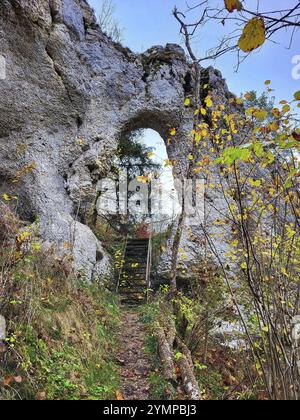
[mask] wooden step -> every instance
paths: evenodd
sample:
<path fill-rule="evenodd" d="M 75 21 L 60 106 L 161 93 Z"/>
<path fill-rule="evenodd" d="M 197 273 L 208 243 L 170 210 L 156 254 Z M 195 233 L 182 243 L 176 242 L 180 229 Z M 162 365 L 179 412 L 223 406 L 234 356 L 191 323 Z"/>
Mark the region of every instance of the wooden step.
<path fill-rule="evenodd" d="M 146 293 L 147 292 L 125 292 L 127 293 L 122 293 L 122 297 L 139 299 L 143 299 L 145 297 Z"/>
<path fill-rule="evenodd" d="M 123 272 L 127 273 L 125 274 L 133 273 L 146 272 L 146 265 L 138 264 L 140 265 L 132 267 L 131 264 L 127 265 L 126 263 L 123 267 Z"/>
<path fill-rule="evenodd" d="M 125 259 L 132 259 L 130 260 L 134 259 L 145 260 L 147 257 L 147 253 L 143 254 L 140 252 L 135 252 L 131 253 L 128 253 L 124 255 Z"/>
<path fill-rule="evenodd" d="M 127 245 L 134 244 L 147 244 L 149 243 L 149 239 L 128 239 L 127 244 Z"/>
<path fill-rule="evenodd" d="M 123 292 L 120 296 L 121 298 L 126 299 L 130 299 L 135 300 L 133 299 L 140 300 L 144 300 L 147 294 L 146 292 L 140 293 L 142 292 L 128 293 Z"/>
<path fill-rule="evenodd" d="M 124 258 L 125 262 L 121 271 L 119 290 L 121 302 L 128 305 L 137 305 L 143 303 L 146 299 L 148 286 L 146 282 L 147 263 L 147 259 L 149 247 L 149 239 L 129 239 L 127 243 Z M 131 266 L 137 264 L 136 268 Z"/>
<path fill-rule="evenodd" d="M 149 286 L 145 283 L 136 284 L 126 283 L 120 283 L 119 288 L 120 291 L 124 290 L 141 291 L 141 290 L 144 291 Z"/>
<path fill-rule="evenodd" d="M 120 291 L 122 292 L 122 296 L 130 296 L 128 295 L 133 296 L 144 297 L 147 292 L 147 289 L 142 289 L 144 290 L 132 292 L 131 290 L 124 289 Z"/>
<path fill-rule="evenodd" d="M 129 244 L 126 246 L 126 250 L 139 249 L 148 249 L 149 246 L 148 243 L 146 244 Z"/>

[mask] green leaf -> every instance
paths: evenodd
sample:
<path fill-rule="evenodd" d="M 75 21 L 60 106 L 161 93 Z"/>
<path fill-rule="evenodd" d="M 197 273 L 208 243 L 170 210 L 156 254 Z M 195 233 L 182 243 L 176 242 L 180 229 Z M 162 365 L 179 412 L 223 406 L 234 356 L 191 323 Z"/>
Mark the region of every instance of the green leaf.
<path fill-rule="evenodd" d="M 175 360 L 178 361 L 182 358 L 183 354 L 181 352 L 177 352 L 175 355 Z"/>
<path fill-rule="evenodd" d="M 264 149 L 261 143 L 255 143 L 253 146 L 255 155 L 259 158 L 263 157 L 265 154 Z"/>
<path fill-rule="evenodd" d="M 267 154 L 268 164 L 272 164 L 275 160 L 275 158 L 274 154 L 270 151 L 269 150 Z"/>
<path fill-rule="evenodd" d="M 248 148 L 232 147 L 227 149 L 222 153 L 222 157 L 217 159 L 215 163 L 223 163 L 229 166 L 231 166 L 234 162 L 238 160 L 247 161 L 251 156 L 251 150 Z"/>

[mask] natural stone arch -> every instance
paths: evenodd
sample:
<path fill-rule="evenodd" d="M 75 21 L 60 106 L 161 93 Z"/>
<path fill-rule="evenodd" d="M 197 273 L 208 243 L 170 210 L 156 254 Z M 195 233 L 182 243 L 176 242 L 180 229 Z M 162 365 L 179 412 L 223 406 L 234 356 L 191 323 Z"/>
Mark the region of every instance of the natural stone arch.
<path fill-rule="evenodd" d="M 169 128 L 174 127 L 177 131 L 176 139 L 167 147 L 169 158 L 176 161 L 173 172 L 178 176 L 185 176 L 190 145 L 188 137 L 193 125 L 193 109 L 184 106 L 185 96 L 193 94 L 194 80 L 192 67 L 182 48 L 176 45 L 156 46 L 139 55 L 113 42 L 103 34 L 97 25 L 95 16 L 85 0 L 40 0 L 29 2 L 23 0 L 5 1 L 0 2 L 0 27 L 16 29 L 3 31 L 0 38 L 0 50 L 7 62 L 7 79 L 0 82 L 0 94 L 2 105 L 0 112 L 0 153 L 1 165 L 0 194 L 6 186 L 4 179 L 14 179 L 15 172 L 35 162 L 35 169 L 16 186 L 20 199 L 20 211 L 28 219 L 39 218 L 41 236 L 63 252 L 65 242 L 71 242 L 75 268 L 86 268 L 88 277 L 103 273 L 109 264 L 101 245 L 90 229 L 76 217 L 79 204 L 89 206 L 95 199 L 97 182 L 109 169 L 109 160 L 116 150 L 118 137 L 125 128 L 142 125 L 157 130 L 166 141 Z M 211 68 L 204 72 L 205 82 L 220 95 L 229 96 L 228 90 L 220 75 Z M 20 143 L 26 146 L 25 152 L 19 155 L 15 153 Z M 97 256 L 101 253 L 105 256 L 99 263 Z"/>

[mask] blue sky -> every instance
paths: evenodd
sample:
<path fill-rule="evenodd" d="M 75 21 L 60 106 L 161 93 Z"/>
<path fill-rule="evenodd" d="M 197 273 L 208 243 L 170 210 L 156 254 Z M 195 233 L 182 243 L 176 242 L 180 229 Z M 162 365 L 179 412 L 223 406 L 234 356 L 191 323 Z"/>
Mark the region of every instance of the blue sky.
<path fill-rule="evenodd" d="M 262 91 L 264 87 L 264 80 L 272 79 L 272 86 L 275 90 L 277 100 L 292 98 L 293 93 L 300 88 L 300 80 L 292 79 L 292 58 L 296 55 L 300 55 L 300 30 L 294 37 L 293 47 L 288 50 L 289 35 L 282 31 L 275 41 L 281 42 L 279 46 L 268 41 L 259 51 L 252 54 L 236 73 L 234 69 L 236 62 L 236 56 L 230 55 L 221 58 L 215 63 L 210 63 L 221 70 L 228 83 L 230 90 L 237 94 L 250 90 Z M 116 17 L 124 29 L 124 44 L 136 52 L 141 52 L 154 45 L 170 43 L 181 43 L 178 25 L 171 13 L 176 4 L 180 10 L 186 10 L 186 0 L 113 0 L 116 7 Z M 194 47 L 198 55 L 217 44 L 218 40 L 224 31 L 222 24 L 215 24 L 200 32 L 194 42 Z M 263 0 L 263 4 L 266 11 L 288 7 L 296 4 L 296 0 Z M 102 0 L 88 0 L 98 15 L 101 7 Z M 248 0 L 248 4 L 254 8 L 258 0 Z M 189 4 L 196 4 L 198 0 L 189 0 Z M 221 0 L 212 0 L 220 4 Z M 209 63 L 204 62 L 206 67 Z"/>

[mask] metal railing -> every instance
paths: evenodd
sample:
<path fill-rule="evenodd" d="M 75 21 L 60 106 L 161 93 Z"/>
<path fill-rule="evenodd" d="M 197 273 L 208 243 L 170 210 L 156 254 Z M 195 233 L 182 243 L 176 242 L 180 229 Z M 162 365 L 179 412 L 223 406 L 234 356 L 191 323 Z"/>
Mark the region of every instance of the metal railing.
<path fill-rule="evenodd" d="M 152 284 L 151 274 L 152 268 L 152 228 L 151 230 L 148 245 L 147 265 L 146 277 L 147 291 L 147 302 L 148 302 L 150 297 Z"/>

